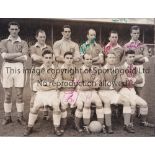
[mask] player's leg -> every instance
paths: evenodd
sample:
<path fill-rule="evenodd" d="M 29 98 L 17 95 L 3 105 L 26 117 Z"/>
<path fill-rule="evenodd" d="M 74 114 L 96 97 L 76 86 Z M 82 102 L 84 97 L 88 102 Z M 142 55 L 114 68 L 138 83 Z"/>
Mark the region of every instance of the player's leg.
<path fill-rule="evenodd" d="M 14 83 L 15 88 L 17 96 L 16 101 L 16 106 L 18 115 L 18 119 L 17 120 L 19 124 L 25 125 L 26 123 L 23 117 L 24 106 L 23 97 L 24 83 L 25 79 L 23 69 L 23 65 L 22 63 L 19 63 L 15 64 L 15 67 L 19 70 L 21 71 L 19 73 L 15 73 L 13 77 Z"/>
<path fill-rule="evenodd" d="M 83 119 L 84 127 L 87 133 L 89 133 L 89 131 L 88 127 L 90 123 L 91 113 L 91 109 L 92 95 L 92 91 L 88 91 L 90 92 L 86 91 L 88 92 L 84 94 L 85 93 L 83 93 L 84 100 L 83 98 L 84 103 L 83 112 Z M 84 97 L 85 94 L 87 96 Z"/>
<path fill-rule="evenodd" d="M 61 114 L 61 132 L 63 133 L 66 127 L 67 123 L 67 111 L 68 103 L 66 100 L 65 102 L 64 93 L 62 90 L 60 93 L 60 100 Z"/>
<path fill-rule="evenodd" d="M 145 127 L 152 127 L 153 129 L 154 125 L 155 124 L 152 124 L 147 121 L 148 111 L 148 105 L 146 101 L 142 98 L 137 95 L 136 96 L 136 100 L 135 98 L 137 105 L 141 106 L 140 107 L 140 125 L 144 126 Z"/>
<path fill-rule="evenodd" d="M 22 87 L 18 88 L 20 87 L 16 88 L 18 87 L 15 88 L 17 93 L 16 104 L 17 111 L 18 115 L 18 120 L 17 118 L 18 123 L 22 125 L 26 125 L 26 123 L 23 116 L 24 109 L 23 94 L 23 88 Z"/>
<path fill-rule="evenodd" d="M 38 115 L 39 109 L 44 106 L 42 103 L 37 103 L 39 104 L 35 104 L 31 109 L 29 115 L 28 121 L 28 125 L 25 132 L 24 131 L 24 136 L 28 136 L 29 135 L 33 132 L 33 127 L 37 119 Z"/>
<path fill-rule="evenodd" d="M 13 78 L 13 73 L 7 70 L 7 67 L 10 67 L 12 70 L 12 64 L 8 63 L 5 62 L 2 67 L 2 74 L 1 78 L 3 79 L 1 79 L 4 90 L 5 95 L 4 104 L 4 108 L 5 116 L 2 122 L 2 125 L 5 125 L 12 122 L 11 117 L 12 104 L 11 100 L 12 96 Z"/>
<path fill-rule="evenodd" d="M 52 99 L 53 104 L 52 102 L 53 110 L 53 122 L 55 133 L 57 136 L 61 136 L 62 134 L 62 132 L 60 130 L 61 117 L 60 102 L 60 101 L 57 97 L 57 95 L 54 95 Z"/>
<path fill-rule="evenodd" d="M 104 111 L 101 99 L 100 98 L 96 91 L 94 91 L 92 95 L 93 101 L 95 103 L 96 107 L 96 111 L 97 119 L 101 124 L 103 127 L 103 132 L 105 132 L 104 117 Z"/>
<path fill-rule="evenodd" d="M 99 91 L 99 95 L 101 99 L 104 104 L 104 110 L 105 122 L 107 133 L 112 134 L 113 133 L 111 119 L 111 98 L 112 96 L 110 91 Z"/>
<path fill-rule="evenodd" d="M 5 116 L 3 122 L 2 120 L 2 125 L 4 125 L 8 124 L 12 122 L 11 116 L 12 104 L 11 100 L 12 94 L 12 88 L 6 88 L 4 89 L 5 93 L 4 108 Z"/>
<path fill-rule="evenodd" d="M 81 125 L 81 121 L 83 114 L 83 105 L 84 105 L 81 99 L 81 95 L 79 93 L 79 95 L 76 102 L 77 107 L 75 113 L 75 126 L 78 132 L 82 132 L 83 131 L 80 125 Z"/>
<path fill-rule="evenodd" d="M 127 97 L 120 95 L 118 99 L 118 103 L 124 104 L 123 105 L 123 109 L 124 123 L 124 130 L 125 130 L 130 133 L 134 133 L 135 132 L 133 128 L 133 126 L 132 128 L 130 124 L 131 112 L 131 108 L 130 104 L 131 106 L 129 99 Z"/>

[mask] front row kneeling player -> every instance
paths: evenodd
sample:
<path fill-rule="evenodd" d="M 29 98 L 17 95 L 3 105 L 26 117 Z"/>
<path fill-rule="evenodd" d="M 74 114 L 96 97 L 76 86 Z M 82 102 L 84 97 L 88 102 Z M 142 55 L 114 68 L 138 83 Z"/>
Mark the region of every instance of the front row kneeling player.
<path fill-rule="evenodd" d="M 58 96 L 59 92 L 57 85 L 57 84 L 59 77 L 57 73 L 56 72 L 54 73 L 50 72 L 50 69 L 55 69 L 55 67 L 52 63 L 53 52 L 52 54 L 51 51 L 47 50 L 45 50 L 42 55 L 43 57 L 43 64 L 40 68 L 39 66 L 40 72 L 38 73 L 36 73 L 33 84 L 37 91 L 34 101 L 34 104 L 29 114 L 28 126 L 24 134 L 26 136 L 32 133 L 33 129 L 33 127 L 38 116 L 39 109 L 45 106 L 48 106 L 53 108 L 53 122 L 54 126 L 55 134 L 59 136 L 63 134 L 60 131 L 60 123 L 61 117 L 60 104 L 60 100 Z"/>
<path fill-rule="evenodd" d="M 148 109 L 148 105 L 146 101 L 144 99 L 137 95 L 134 87 L 135 85 L 143 82 L 143 78 L 142 78 L 140 73 L 138 73 L 138 71 L 137 67 L 133 64 L 135 59 L 135 51 L 131 50 L 128 50 L 125 55 L 126 60 L 122 67 L 122 69 L 127 71 L 126 74 L 126 81 L 124 87 L 120 90 L 120 94 L 121 94 L 129 99 L 131 103 L 131 123 L 133 127 L 134 119 L 135 115 L 136 105 L 139 105 L 140 109 L 140 114 L 141 118 L 140 121 L 140 125 L 144 126 L 145 127 L 153 127 L 155 126 L 147 121 Z"/>
<path fill-rule="evenodd" d="M 118 72 L 118 74 L 114 74 L 116 73 L 111 71 L 113 71 L 116 69 L 115 64 L 115 62 L 116 58 L 115 53 L 110 52 L 107 56 L 107 64 L 102 68 L 107 71 L 101 74 L 101 83 L 99 92 L 98 92 L 101 99 L 104 103 L 105 124 L 106 125 L 107 133 L 111 134 L 113 133 L 111 119 L 111 104 L 122 104 L 123 106 L 124 125 L 124 130 L 125 130 L 130 133 L 134 133 L 134 131 L 131 127 L 130 124 L 131 110 L 130 103 L 129 99 L 120 94 L 119 91 L 121 89 L 122 83 L 122 78 Z"/>

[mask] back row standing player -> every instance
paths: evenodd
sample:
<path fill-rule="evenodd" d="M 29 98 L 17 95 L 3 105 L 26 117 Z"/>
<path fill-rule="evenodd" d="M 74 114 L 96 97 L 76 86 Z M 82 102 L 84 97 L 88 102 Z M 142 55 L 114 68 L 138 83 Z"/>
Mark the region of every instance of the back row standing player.
<path fill-rule="evenodd" d="M 115 53 L 116 57 L 116 65 L 119 65 L 117 66 L 121 65 L 123 60 L 122 59 L 124 54 L 123 49 L 118 43 L 118 32 L 113 30 L 109 33 L 109 40 L 110 42 L 105 46 L 104 51 L 104 55 L 106 56 L 111 52 L 109 51 L 113 51 Z"/>
<path fill-rule="evenodd" d="M 24 63 L 27 59 L 28 50 L 28 46 L 26 42 L 21 39 L 18 34 L 20 31 L 20 27 L 18 23 L 14 22 L 10 22 L 8 25 L 8 30 L 10 34 L 8 38 L 1 41 L 0 50 L 1 55 L 4 61 L 3 63 L 2 70 L 2 80 L 1 78 L 3 89 L 4 87 L 5 94 L 4 107 L 5 115 L 4 119 L 2 123 L 4 125 L 8 124 L 12 122 L 11 116 L 12 106 L 12 100 L 11 102 L 12 94 L 12 90 L 13 86 L 14 86 L 17 93 L 16 104 L 18 114 L 18 118 L 17 120 L 20 124 L 25 125 L 25 121 L 23 118 L 24 105 L 23 98 L 24 78 Z"/>
<path fill-rule="evenodd" d="M 64 54 L 69 51 L 73 53 L 73 63 L 77 64 L 79 63 L 81 59 L 79 51 L 79 47 L 77 43 L 73 42 L 71 39 L 71 27 L 68 25 L 64 25 L 63 28 L 62 32 L 62 36 L 63 36 L 61 40 L 56 41 L 53 46 L 53 51 L 55 56 L 56 62 L 57 62 L 59 67 L 61 67 L 64 62 Z"/>
<path fill-rule="evenodd" d="M 92 56 L 92 65 L 100 67 L 104 64 L 104 58 L 101 46 L 97 43 L 96 42 L 96 31 L 93 29 L 89 29 L 87 33 L 87 38 L 88 40 L 80 46 L 80 52 L 81 56 L 86 55 L 84 54 L 88 54 Z"/>

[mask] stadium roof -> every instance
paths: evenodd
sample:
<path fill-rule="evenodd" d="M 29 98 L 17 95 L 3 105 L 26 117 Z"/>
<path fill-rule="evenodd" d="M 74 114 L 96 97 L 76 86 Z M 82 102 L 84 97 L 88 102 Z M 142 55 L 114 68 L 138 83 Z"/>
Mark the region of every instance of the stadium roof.
<path fill-rule="evenodd" d="M 154 25 L 155 23 L 154 18 L 73 18 L 71 19 L 64 19 L 67 20 L 80 21 L 84 21 L 97 22 L 101 22 L 105 23 L 105 22 L 109 23 L 113 23 L 128 24 L 135 24 L 150 25 Z"/>

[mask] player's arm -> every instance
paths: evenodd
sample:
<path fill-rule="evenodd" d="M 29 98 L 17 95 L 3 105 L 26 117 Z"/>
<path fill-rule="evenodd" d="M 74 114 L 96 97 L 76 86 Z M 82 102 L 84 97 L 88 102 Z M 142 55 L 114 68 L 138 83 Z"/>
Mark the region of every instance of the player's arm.
<path fill-rule="evenodd" d="M 41 64 L 43 63 L 42 57 L 36 54 L 32 54 L 31 57 L 33 60 L 34 61 Z"/>
<path fill-rule="evenodd" d="M 3 59 L 7 60 L 11 60 L 17 57 L 23 56 L 21 55 L 23 54 L 19 52 L 13 53 L 8 53 L 8 51 L 6 47 L 5 46 L 6 42 L 5 44 L 5 41 L 1 41 L 0 44 L 0 52 Z"/>
<path fill-rule="evenodd" d="M 139 59 L 139 61 L 145 63 L 143 62 L 148 62 L 149 61 L 148 56 L 149 58 L 148 47 L 145 45 L 143 45 L 143 57 Z"/>
<path fill-rule="evenodd" d="M 22 55 L 22 56 L 17 57 L 13 59 L 13 61 L 20 62 L 25 62 L 27 60 L 27 56 L 26 55 Z"/>
<path fill-rule="evenodd" d="M 37 54 L 36 49 L 34 46 L 31 46 L 30 49 L 30 55 L 33 61 L 34 61 L 40 64 L 40 66 L 43 62 L 42 57 Z"/>
<path fill-rule="evenodd" d="M 135 80 L 135 84 L 139 84 L 143 82 L 143 79 L 141 75 L 140 74 L 139 72 L 138 74 L 138 69 L 136 67 L 136 73 Z"/>
<path fill-rule="evenodd" d="M 64 63 L 64 58 L 65 57 L 61 56 L 60 47 L 59 43 L 55 42 L 57 43 L 54 43 L 53 47 L 53 51 L 55 56 L 55 59 L 57 62 Z"/>
<path fill-rule="evenodd" d="M 97 75 L 94 80 L 92 85 L 91 88 L 99 88 L 100 80 L 101 80 L 99 75 Z"/>
<path fill-rule="evenodd" d="M 12 61 L 17 62 L 25 62 L 27 60 L 28 56 L 28 46 L 26 42 L 24 41 L 22 41 L 22 51 L 21 55 L 17 57 L 12 59 Z"/>
<path fill-rule="evenodd" d="M 40 85 L 39 84 L 38 89 L 42 91 L 46 91 L 51 90 L 52 86 L 52 84 L 50 84 L 46 86 L 44 85 Z"/>
<path fill-rule="evenodd" d="M 28 49 L 28 45 L 26 41 L 22 41 L 22 56 L 20 56 L 12 60 L 19 61 L 23 61 L 21 62 L 27 61 L 28 57 L 28 54 L 29 50 Z"/>
<path fill-rule="evenodd" d="M 93 62 L 95 62 L 92 64 L 104 64 L 104 59 L 103 50 L 99 44 L 95 45 L 97 46 L 97 50 L 99 51 L 99 55 L 97 57 L 93 58 Z"/>
<path fill-rule="evenodd" d="M 77 43 L 75 46 L 74 58 L 73 61 L 76 62 L 80 61 L 81 59 L 79 49 L 79 47 Z"/>
<path fill-rule="evenodd" d="M 138 54 L 140 55 L 135 55 L 135 61 L 142 61 L 144 57 L 142 54 Z"/>
<path fill-rule="evenodd" d="M 18 57 L 21 57 L 23 55 L 20 53 L 5 53 L 4 51 L 1 55 L 3 59 L 8 60 L 12 60 Z"/>

